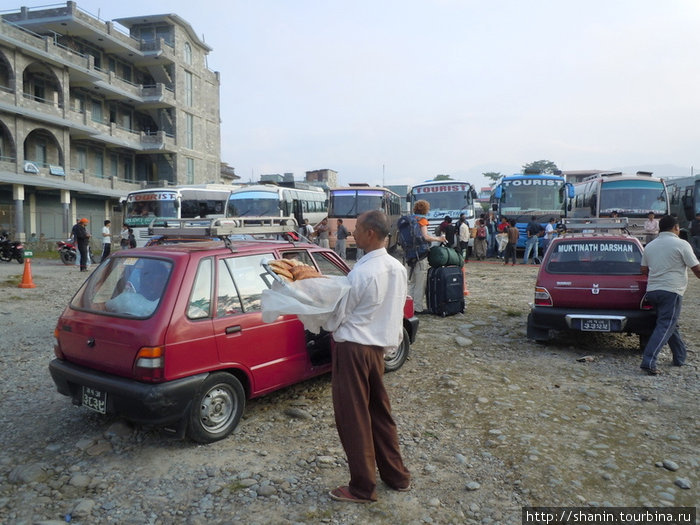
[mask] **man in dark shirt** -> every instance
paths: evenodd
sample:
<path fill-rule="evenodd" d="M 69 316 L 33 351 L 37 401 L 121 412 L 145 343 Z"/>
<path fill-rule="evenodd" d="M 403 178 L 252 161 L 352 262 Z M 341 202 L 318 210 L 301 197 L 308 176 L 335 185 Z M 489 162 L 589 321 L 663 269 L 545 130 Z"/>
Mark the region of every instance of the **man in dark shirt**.
<path fill-rule="evenodd" d="M 89 221 L 85 218 L 83 218 L 72 228 L 72 235 L 76 240 L 78 246 L 78 250 L 80 254 L 80 271 L 87 271 L 88 251 L 88 247 L 90 236 L 86 228 Z"/>
<path fill-rule="evenodd" d="M 534 250 L 534 258 L 537 259 L 538 253 L 540 232 L 544 231 L 541 225 L 537 221 L 537 217 L 533 215 L 526 229 L 527 238 L 523 260 L 522 264 L 528 264 L 531 252 Z"/>
<path fill-rule="evenodd" d="M 448 246 L 453 247 L 455 246 L 455 237 L 456 229 L 452 222 L 452 218 L 449 216 L 445 216 L 443 222 L 439 225 L 437 235 L 444 234 L 447 242 Z"/>

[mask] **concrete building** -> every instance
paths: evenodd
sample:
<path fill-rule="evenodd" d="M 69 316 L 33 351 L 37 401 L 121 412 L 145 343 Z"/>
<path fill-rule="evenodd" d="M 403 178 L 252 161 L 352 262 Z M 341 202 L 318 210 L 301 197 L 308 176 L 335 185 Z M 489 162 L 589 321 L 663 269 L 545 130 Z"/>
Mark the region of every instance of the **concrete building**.
<path fill-rule="evenodd" d="M 207 68 L 208 47 L 185 20 L 173 14 L 138 16 L 106 22 L 80 9 L 74 1 L 67 1 L 65 6 L 22 7 L 15 12 L 4 11 L 0 20 L 0 227 L 22 241 L 31 233 L 42 234 L 48 239 L 66 237 L 77 217 L 88 217 L 93 235 L 100 233 L 103 219 L 110 218 L 116 233 L 122 221 L 118 202 L 128 191 L 154 185 L 220 183 L 223 171 L 230 178 L 234 170 L 222 167 L 220 156 L 219 74 Z"/>
<path fill-rule="evenodd" d="M 338 187 L 338 172 L 331 169 L 318 169 L 320 170 L 305 171 L 305 182 L 311 185 L 321 187 L 327 192 L 329 188 Z"/>

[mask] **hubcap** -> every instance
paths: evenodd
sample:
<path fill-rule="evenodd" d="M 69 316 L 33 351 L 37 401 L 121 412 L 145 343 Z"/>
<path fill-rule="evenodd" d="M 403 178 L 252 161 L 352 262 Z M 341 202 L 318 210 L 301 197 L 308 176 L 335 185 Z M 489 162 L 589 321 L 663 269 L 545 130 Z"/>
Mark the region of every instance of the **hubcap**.
<path fill-rule="evenodd" d="M 210 390 L 203 398 L 200 408 L 200 419 L 203 426 L 210 432 L 216 432 L 220 430 L 230 422 L 232 414 L 235 412 L 236 403 L 235 398 L 231 391 L 224 386 L 218 385 Z"/>

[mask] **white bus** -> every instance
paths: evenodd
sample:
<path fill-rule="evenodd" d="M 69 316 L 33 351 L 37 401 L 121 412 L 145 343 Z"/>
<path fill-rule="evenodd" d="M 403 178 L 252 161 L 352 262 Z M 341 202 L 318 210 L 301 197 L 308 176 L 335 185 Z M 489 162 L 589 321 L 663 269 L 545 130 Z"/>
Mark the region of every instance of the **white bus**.
<path fill-rule="evenodd" d="M 644 223 L 647 219 L 649 212 L 654 212 L 657 218 L 670 213 L 669 199 L 667 189 L 663 179 L 652 176 L 651 172 L 639 171 L 635 174 L 623 174 L 619 172 L 605 172 L 588 177 L 581 182 L 574 185 L 574 196 L 568 216 L 585 218 L 610 217 L 614 211 L 621 217 L 627 217 L 629 222 L 628 230 L 630 234 L 645 242 Z"/>
<path fill-rule="evenodd" d="M 477 208 L 481 213 L 482 207 L 476 200 L 478 196 L 476 191 L 471 183 L 463 181 L 446 180 L 438 181 L 432 180 L 414 185 L 409 192 L 407 199 L 409 203 L 411 214 L 415 201 L 424 200 L 430 204 L 430 210 L 427 217 L 429 222 L 428 228 L 431 234 L 447 215 L 452 218 L 452 224 L 457 226 L 461 213 L 465 215 L 470 228 L 474 228 L 477 217 Z M 473 246 L 473 239 L 470 239 L 469 244 Z"/>
<path fill-rule="evenodd" d="M 124 223 L 133 230 L 138 248 L 144 246 L 150 238 L 148 228 L 151 223 L 155 226 L 161 225 L 157 219 L 215 218 L 224 216 L 226 204 L 230 194 L 237 186 L 214 184 L 205 184 L 156 188 L 131 191 L 123 202 Z"/>
<path fill-rule="evenodd" d="M 327 217 L 328 206 L 326 194 L 323 189 L 311 186 L 306 189 L 280 186 L 272 184 L 261 184 L 240 187 L 230 193 L 225 213 L 225 217 L 294 217 L 299 225 L 303 224 L 304 219 L 308 219 L 312 227 Z"/>

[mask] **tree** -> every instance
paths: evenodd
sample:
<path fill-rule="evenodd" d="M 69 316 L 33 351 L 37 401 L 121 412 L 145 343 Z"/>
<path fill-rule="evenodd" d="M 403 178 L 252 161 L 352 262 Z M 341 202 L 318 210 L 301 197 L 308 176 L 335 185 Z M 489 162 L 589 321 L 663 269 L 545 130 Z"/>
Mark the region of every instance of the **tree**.
<path fill-rule="evenodd" d="M 522 166 L 523 171 L 528 170 L 538 170 L 542 173 L 548 173 L 552 174 L 560 170 L 555 163 L 551 161 L 547 160 L 539 160 Z"/>
<path fill-rule="evenodd" d="M 449 174 L 438 174 L 434 179 L 435 181 L 448 180 L 453 180 Z"/>
<path fill-rule="evenodd" d="M 492 187 L 503 175 L 499 172 L 486 172 L 481 174 L 492 181 L 490 184 Z"/>

